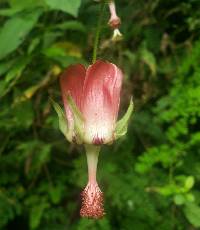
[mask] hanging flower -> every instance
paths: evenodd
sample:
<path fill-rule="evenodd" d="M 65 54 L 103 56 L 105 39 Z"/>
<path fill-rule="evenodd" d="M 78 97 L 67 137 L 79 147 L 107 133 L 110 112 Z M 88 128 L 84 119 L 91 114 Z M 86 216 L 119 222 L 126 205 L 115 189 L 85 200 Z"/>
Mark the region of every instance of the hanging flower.
<path fill-rule="evenodd" d="M 108 23 L 110 26 L 110 27 L 114 29 L 119 28 L 120 24 L 121 24 L 121 20 L 118 16 L 116 12 L 116 9 L 115 4 L 113 0 L 109 1 L 109 7 L 110 13 L 111 15 Z"/>
<path fill-rule="evenodd" d="M 132 100 L 126 113 L 121 120 L 117 121 L 120 99 L 120 94 L 123 75 L 121 70 L 115 65 L 111 63 L 102 61 L 97 61 L 86 69 L 83 65 L 79 64 L 68 67 L 60 77 L 60 84 L 65 110 L 65 115 L 59 105 L 53 101 L 54 107 L 59 117 L 59 123 L 60 129 L 67 139 L 68 141 L 80 144 L 84 144 L 86 150 L 88 169 L 88 183 L 82 193 L 82 206 L 79 214 L 84 217 L 95 218 L 100 218 L 104 215 L 103 200 L 103 194 L 100 189 L 96 180 L 96 173 L 98 160 L 98 156 L 100 151 L 100 145 L 112 143 L 113 141 L 126 134 L 128 121 L 133 109 L 133 104 Z"/>
<path fill-rule="evenodd" d="M 95 61 L 99 34 L 100 34 L 101 19 L 103 15 L 103 11 L 105 2 L 102 0 L 101 4 L 101 12 L 97 29 L 95 43 L 93 53 L 93 64 L 86 68 L 83 65 L 79 64 L 69 66 L 60 77 L 60 84 L 65 111 L 55 102 L 52 100 L 53 105 L 59 117 L 59 126 L 61 131 L 68 141 L 77 143 L 78 144 L 84 144 L 86 152 L 88 168 L 88 181 L 87 185 L 81 194 L 82 198 L 82 204 L 80 214 L 83 217 L 93 218 L 97 219 L 103 217 L 104 213 L 103 202 L 103 194 L 99 187 L 96 179 L 96 175 L 100 146 L 103 144 L 109 144 L 126 134 L 127 130 L 128 121 L 133 110 L 133 102 L 131 101 L 128 109 L 124 116 L 118 122 L 117 120 L 120 102 L 120 94 L 123 76 L 122 71 L 115 65 L 111 63 L 103 61 Z M 114 30 L 113 40 L 117 40 L 122 36 L 118 28 L 121 22 L 116 13 L 114 1 L 109 1 L 109 7 L 111 15 L 109 22 L 109 24 Z"/>
<path fill-rule="evenodd" d="M 110 2 L 109 0 L 109 5 L 110 15 L 111 15 L 108 23 L 109 25 L 113 30 L 112 42 L 113 41 L 118 41 L 122 40 L 122 35 L 120 31 L 119 32 L 119 27 L 121 23 L 121 19 L 118 16 L 116 12 L 116 9 L 115 4 L 113 0 L 111 0 Z"/>

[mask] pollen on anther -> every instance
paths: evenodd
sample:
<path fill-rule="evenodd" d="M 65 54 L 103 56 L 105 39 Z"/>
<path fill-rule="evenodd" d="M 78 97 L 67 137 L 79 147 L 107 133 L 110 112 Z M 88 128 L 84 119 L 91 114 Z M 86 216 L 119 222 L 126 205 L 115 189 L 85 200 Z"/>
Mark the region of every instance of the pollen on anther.
<path fill-rule="evenodd" d="M 105 213 L 104 214 L 103 201 L 103 194 L 98 187 L 98 190 L 96 187 L 95 191 L 96 190 L 94 194 L 91 193 L 91 195 L 95 195 L 93 196 L 91 201 L 90 192 L 87 186 L 81 194 L 82 200 L 82 206 L 80 212 L 81 217 L 93 218 L 94 219 L 99 219 L 103 217 Z"/>

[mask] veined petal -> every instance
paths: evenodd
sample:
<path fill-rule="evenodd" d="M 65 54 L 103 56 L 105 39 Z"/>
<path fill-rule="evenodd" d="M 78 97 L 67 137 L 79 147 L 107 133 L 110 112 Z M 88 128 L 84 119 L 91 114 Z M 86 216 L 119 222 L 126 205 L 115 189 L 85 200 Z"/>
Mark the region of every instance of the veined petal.
<path fill-rule="evenodd" d="M 123 76 L 121 70 L 115 65 L 109 62 L 97 61 L 96 63 L 90 66 L 87 70 L 84 85 L 83 91 L 82 112 L 84 116 L 85 120 L 85 124 L 84 128 L 85 134 L 85 143 L 101 144 L 111 142 L 114 136 L 113 137 L 114 130 L 119 108 L 122 79 Z"/>
<path fill-rule="evenodd" d="M 83 88 L 85 78 L 86 70 L 84 66 L 80 64 L 76 64 L 78 65 L 72 65 L 67 68 L 61 76 L 60 79 L 60 84 L 62 95 L 62 97 L 65 109 L 66 117 L 68 121 L 69 129 L 74 130 L 74 120 L 72 112 L 68 104 L 67 99 L 67 95 L 70 94 L 80 111 L 81 109 L 81 104 Z"/>

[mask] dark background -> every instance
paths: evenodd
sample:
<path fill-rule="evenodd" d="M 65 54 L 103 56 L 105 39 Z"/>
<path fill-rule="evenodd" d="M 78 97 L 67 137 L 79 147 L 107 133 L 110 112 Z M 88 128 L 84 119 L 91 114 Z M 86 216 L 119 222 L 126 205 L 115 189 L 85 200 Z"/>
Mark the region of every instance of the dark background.
<path fill-rule="evenodd" d="M 86 230 L 90 229 L 117 230 L 190 230 L 199 229 L 200 221 L 200 83 L 200 0 L 194 0 L 122 0 L 116 1 L 118 13 L 122 20 L 121 31 L 123 35 L 123 41 L 115 43 L 111 41 L 112 31 L 107 25 L 109 18 L 108 6 L 106 9 L 98 57 L 116 63 L 124 72 L 124 81 L 121 101 L 120 116 L 126 111 L 132 94 L 135 105 L 135 111 L 131 119 L 127 136 L 110 146 L 103 147 L 99 158 L 98 180 L 101 188 L 105 195 L 105 204 L 106 216 L 100 221 L 79 218 L 80 199 L 79 195 L 87 182 L 87 171 L 86 158 L 82 147 L 69 144 L 59 130 L 57 116 L 51 105 L 49 97 L 53 98 L 62 105 L 58 80 L 60 72 L 71 63 L 83 63 L 87 65 L 91 62 L 95 28 L 97 21 L 99 3 L 91 0 L 0 0 L 0 177 L 0 229 L 5 230 L 19 229 L 24 230 Z"/>

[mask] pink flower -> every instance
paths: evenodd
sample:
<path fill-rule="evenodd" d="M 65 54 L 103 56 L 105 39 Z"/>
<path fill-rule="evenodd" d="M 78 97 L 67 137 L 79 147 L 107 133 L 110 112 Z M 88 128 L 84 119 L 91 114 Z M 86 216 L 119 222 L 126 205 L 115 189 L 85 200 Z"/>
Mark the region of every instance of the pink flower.
<path fill-rule="evenodd" d="M 70 95 L 74 101 L 77 107 L 80 111 L 83 117 L 82 131 L 83 133 L 81 142 L 87 144 L 92 144 L 97 145 L 109 143 L 113 142 L 120 101 L 120 95 L 122 80 L 123 75 L 120 69 L 115 65 L 111 63 L 102 61 L 98 61 L 87 68 L 86 70 L 84 66 L 79 64 L 70 66 L 66 70 L 62 75 L 60 79 L 60 83 L 67 121 L 72 134 L 71 140 L 76 140 L 77 135 L 79 135 L 75 132 L 74 121 L 74 116 L 67 101 L 67 95 Z"/>
<path fill-rule="evenodd" d="M 59 125 L 62 132 L 69 141 L 73 141 L 85 145 L 88 168 L 88 183 L 82 193 L 82 206 L 80 212 L 81 217 L 100 218 L 104 216 L 103 199 L 103 194 L 100 189 L 96 180 L 96 175 L 99 152 L 100 152 L 100 145 L 110 143 L 126 134 L 127 130 L 128 121 L 131 115 L 133 108 L 133 104 L 132 100 L 126 113 L 118 122 L 117 119 L 120 101 L 120 94 L 123 75 L 121 70 L 115 65 L 111 63 L 102 61 L 97 61 L 86 69 L 83 65 L 79 64 L 68 67 L 60 77 L 60 83 L 65 110 L 65 116 L 59 105 L 53 101 L 53 105 L 59 117 Z"/>
<path fill-rule="evenodd" d="M 103 199 L 103 195 L 96 181 L 96 173 L 100 146 L 94 146 L 113 142 L 115 138 L 116 123 L 117 119 L 120 101 L 120 94 L 123 74 L 120 69 L 115 65 L 111 63 L 102 61 L 98 61 L 91 65 L 86 69 L 84 66 L 79 64 L 68 67 L 62 75 L 60 81 L 66 116 L 68 127 L 67 125 L 68 132 L 66 135 L 69 141 L 74 141 L 85 144 L 88 167 L 88 183 L 82 193 L 82 206 L 80 212 L 81 217 L 100 218 L 104 216 Z M 77 123 L 76 117 L 82 117 L 79 125 L 79 129 L 76 129 Z M 70 104 L 68 95 L 70 95 L 75 105 Z"/>

